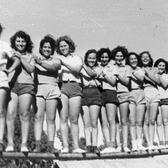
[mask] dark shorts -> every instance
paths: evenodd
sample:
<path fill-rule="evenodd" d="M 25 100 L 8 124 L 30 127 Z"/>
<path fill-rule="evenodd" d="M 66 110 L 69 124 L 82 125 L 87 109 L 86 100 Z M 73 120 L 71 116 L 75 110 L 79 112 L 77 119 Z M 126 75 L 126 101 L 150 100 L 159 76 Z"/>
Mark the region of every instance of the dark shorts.
<path fill-rule="evenodd" d="M 85 87 L 84 89 L 83 87 L 83 91 L 82 94 L 83 92 L 82 99 L 82 106 L 98 105 L 101 106 L 102 104 L 101 94 L 98 88 L 96 87 Z"/>
<path fill-rule="evenodd" d="M 61 93 L 65 95 L 69 98 L 75 97 L 78 96 L 82 96 L 82 89 L 79 83 L 75 82 L 63 82 L 62 85 L 61 89 Z"/>
<path fill-rule="evenodd" d="M 15 84 L 11 91 L 12 92 L 18 95 L 19 96 L 24 94 L 28 94 L 35 95 L 35 88 L 34 84 L 20 83 L 15 83 Z"/>
<path fill-rule="evenodd" d="M 102 93 L 102 104 L 104 105 L 108 103 L 112 103 L 118 105 L 119 103 L 117 96 L 117 92 L 114 90 L 103 90 Z"/>
<path fill-rule="evenodd" d="M 166 99 L 160 99 L 160 105 L 168 105 L 168 98 L 164 98 Z"/>

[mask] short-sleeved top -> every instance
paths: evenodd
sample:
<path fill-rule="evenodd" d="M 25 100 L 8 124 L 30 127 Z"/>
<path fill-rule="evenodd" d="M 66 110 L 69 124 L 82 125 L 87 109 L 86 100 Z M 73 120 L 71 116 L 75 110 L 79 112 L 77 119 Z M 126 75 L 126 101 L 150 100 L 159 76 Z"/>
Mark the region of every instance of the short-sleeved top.
<path fill-rule="evenodd" d="M 143 87 L 143 85 L 139 84 L 133 80 L 131 80 L 131 89 L 142 89 Z M 138 67 L 134 70 L 132 68 L 132 72 L 137 73 L 141 76 L 144 77 L 145 77 L 145 72 L 142 68 Z M 136 79 L 136 77 L 132 76 L 132 77 Z"/>
<path fill-rule="evenodd" d="M 81 72 L 82 82 L 83 86 L 87 87 L 88 86 L 96 86 L 96 87 L 101 85 L 101 83 L 95 78 L 90 77 L 84 68 L 82 68 Z M 93 70 L 96 69 L 95 67 Z"/>
<path fill-rule="evenodd" d="M 48 71 L 44 68 L 38 64 L 35 64 L 36 69 L 35 73 L 36 71 L 37 77 L 37 84 L 45 84 L 58 85 L 58 71 L 54 72 Z M 40 56 L 43 57 L 43 59 L 50 61 L 54 63 L 56 60 L 54 57 L 55 56 L 52 56 L 48 59 L 45 58 L 46 57 Z"/>
<path fill-rule="evenodd" d="M 99 77 L 99 74 L 103 73 L 102 72 L 108 77 L 112 79 L 116 78 L 115 77 L 115 74 L 117 74 L 117 70 L 116 66 L 115 66 L 112 64 L 107 64 L 107 65 L 103 67 L 102 66 L 98 66 L 100 67 L 96 69 L 96 71 Z M 113 86 L 109 83 L 103 80 L 102 83 L 102 89 L 105 90 L 116 90 L 116 86 Z"/>
<path fill-rule="evenodd" d="M 8 78 L 7 74 L 3 71 L 4 67 L 6 67 L 7 61 L 6 57 L 5 59 L 4 56 L 5 52 L 8 56 L 8 57 L 12 57 L 12 50 L 9 44 L 5 42 L 1 41 L 0 42 L 0 83 L 6 83 L 8 82 Z"/>
<path fill-rule="evenodd" d="M 114 64 L 117 68 L 118 73 L 124 75 L 122 76 L 129 77 L 131 74 L 131 67 L 127 65 L 124 65 L 118 66 Z M 129 92 L 129 91 L 128 87 L 127 87 L 120 82 L 117 82 L 117 92 Z"/>
<path fill-rule="evenodd" d="M 18 83 L 25 83 L 34 84 L 34 74 L 32 73 L 27 72 L 23 67 L 22 65 L 20 66 L 16 69 L 16 75 L 18 72 L 18 75 L 16 81 Z M 21 56 L 24 57 L 27 62 L 33 66 L 35 66 L 35 62 L 34 57 L 32 54 L 27 53 L 24 55 Z"/>
<path fill-rule="evenodd" d="M 70 81 L 74 81 L 78 83 L 81 83 L 81 79 L 79 74 L 73 74 L 68 68 L 63 65 L 62 64 L 61 68 L 60 72 L 59 70 L 60 76 L 61 81 L 65 82 Z M 72 55 L 67 55 L 69 56 L 65 57 L 68 61 L 69 63 L 75 67 L 75 66 L 79 66 L 80 64 L 82 67 L 82 61 L 80 57 L 76 56 L 71 54 Z M 58 56 L 60 57 L 64 57 L 65 56 Z"/>
<path fill-rule="evenodd" d="M 159 93 L 160 97 L 160 99 L 163 99 L 168 98 L 168 88 L 166 89 L 162 88 L 164 87 L 158 86 Z M 168 83 L 168 74 L 164 74 L 166 73 L 163 74 L 159 77 L 162 78 L 163 81 L 164 79 L 165 83 Z"/>

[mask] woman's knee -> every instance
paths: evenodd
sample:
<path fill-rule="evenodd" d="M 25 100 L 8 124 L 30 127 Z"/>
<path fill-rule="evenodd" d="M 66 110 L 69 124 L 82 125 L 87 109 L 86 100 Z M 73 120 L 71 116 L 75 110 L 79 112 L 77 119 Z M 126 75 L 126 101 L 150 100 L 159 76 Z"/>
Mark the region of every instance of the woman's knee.
<path fill-rule="evenodd" d="M 6 109 L 5 108 L 1 108 L 0 111 L 0 118 L 4 118 L 6 113 Z"/>
<path fill-rule="evenodd" d="M 164 118 L 163 121 L 164 126 L 167 126 L 168 124 L 168 118 Z"/>
<path fill-rule="evenodd" d="M 70 123 L 73 124 L 77 125 L 78 123 L 78 117 L 70 117 Z"/>
<path fill-rule="evenodd" d="M 20 116 L 21 120 L 26 121 L 28 121 L 30 116 L 30 112 L 27 110 L 23 111 L 20 113 Z"/>
<path fill-rule="evenodd" d="M 7 120 L 11 120 L 15 119 L 16 115 L 16 111 L 12 110 L 8 111 L 7 112 Z"/>

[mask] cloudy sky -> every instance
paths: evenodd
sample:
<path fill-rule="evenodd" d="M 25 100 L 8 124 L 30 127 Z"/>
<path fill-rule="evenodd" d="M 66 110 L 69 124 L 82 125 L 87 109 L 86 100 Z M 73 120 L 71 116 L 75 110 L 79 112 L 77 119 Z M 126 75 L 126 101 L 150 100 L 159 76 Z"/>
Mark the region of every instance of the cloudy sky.
<path fill-rule="evenodd" d="M 168 0 L 58 0 L 0 0 L 0 21 L 5 28 L 3 33 L 1 39 L 5 41 L 9 41 L 9 39 L 17 30 L 23 30 L 30 34 L 35 46 L 34 52 L 37 53 L 39 42 L 44 35 L 51 34 L 56 38 L 61 35 L 69 35 L 75 42 L 77 46 L 77 53 L 82 57 L 86 51 L 91 48 L 99 49 L 101 47 L 108 47 L 111 49 L 119 45 L 124 45 L 131 51 L 140 52 L 148 49 L 156 60 L 159 57 L 167 58 L 168 48 Z"/>

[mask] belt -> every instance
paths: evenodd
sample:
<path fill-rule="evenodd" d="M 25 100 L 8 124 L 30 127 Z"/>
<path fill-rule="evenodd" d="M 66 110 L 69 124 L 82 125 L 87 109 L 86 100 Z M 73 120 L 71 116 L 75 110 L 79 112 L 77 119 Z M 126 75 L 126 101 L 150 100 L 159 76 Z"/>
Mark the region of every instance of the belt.
<path fill-rule="evenodd" d="M 95 85 L 87 85 L 89 86 L 84 86 L 84 88 L 97 88 L 97 86 Z"/>
<path fill-rule="evenodd" d="M 69 81 L 63 81 L 63 83 L 78 83 L 75 81 L 71 81 L 67 80 Z"/>

